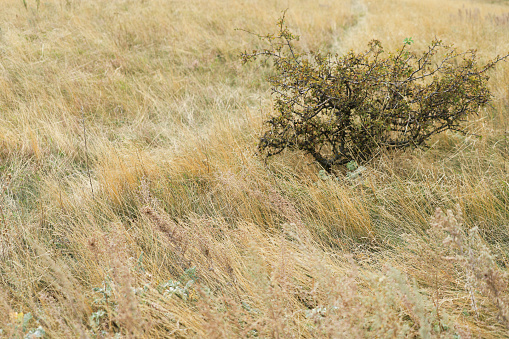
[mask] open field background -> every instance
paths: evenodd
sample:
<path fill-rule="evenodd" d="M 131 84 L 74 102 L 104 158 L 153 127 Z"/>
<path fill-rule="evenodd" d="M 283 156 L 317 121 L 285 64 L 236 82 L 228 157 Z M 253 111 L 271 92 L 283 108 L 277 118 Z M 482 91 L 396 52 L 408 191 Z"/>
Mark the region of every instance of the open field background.
<path fill-rule="evenodd" d="M 164 338 L 168 337 L 225 338 L 369 338 L 416 337 L 475 338 L 508 337 L 509 322 L 508 264 L 509 258 L 509 63 L 500 63 L 490 75 L 493 103 L 468 121 L 468 130 L 478 136 L 446 133 L 432 140 L 431 148 L 380 155 L 358 179 L 325 177 L 305 155 L 288 152 L 265 163 L 256 154 L 256 145 L 266 117 L 273 113 L 269 88 L 264 79 L 271 69 L 263 63 L 241 66 L 239 53 L 261 46 L 258 39 L 235 28 L 263 33 L 276 31 L 275 22 L 286 7 L 288 24 L 301 36 L 300 48 L 335 52 L 360 51 L 375 37 L 388 49 L 399 48 L 405 37 L 413 37 L 415 50 L 423 50 L 435 36 L 464 50 L 475 48 L 483 62 L 509 51 L 509 1 L 423 0 L 256 0 L 107 0 L 1 0 L 0 21 L 0 336 L 8 338 Z M 448 216 L 435 214 L 436 208 L 453 210 Z"/>

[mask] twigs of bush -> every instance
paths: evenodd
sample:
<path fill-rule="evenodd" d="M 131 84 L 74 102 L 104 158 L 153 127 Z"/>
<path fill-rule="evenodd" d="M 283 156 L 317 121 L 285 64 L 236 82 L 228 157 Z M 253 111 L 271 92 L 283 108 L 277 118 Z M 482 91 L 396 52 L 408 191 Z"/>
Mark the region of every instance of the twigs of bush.
<path fill-rule="evenodd" d="M 418 53 L 411 50 L 412 38 L 405 39 L 403 46 L 394 52 L 386 52 L 379 40 L 371 40 L 366 51 L 359 53 L 352 52 L 342 55 L 311 51 L 307 53 L 299 52 L 295 45 L 299 38 L 286 27 L 284 15 L 277 23 L 279 30 L 276 34 L 256 35 L 268 44 L 268 49 L 242 53 L 243 62 L 252 61 L 261 56 L 273 61 L 274 73 L 268 79 L 272 87 L 277 115 L 266 121 L 267 130 L 260 139 L 259 150 L 268 157 L 281 153 L 284 149 L 299 149 L 311 155 L 329 173 L 334 165 L 345 164 L 352 160 L 368 161 L 383 149 L 400 149 L 424 144 L 432 136 L 446 130 L 464 131 L 461 123 L 469 115 L 474 114 L 491 100 L 491 93 L 487 87 L 488 71 L 501 61 L 507 59 L 509 55 L 499 56 L 483 65 L 479 65 L 475 49 L 461 52 L 439 40 L 433 40 L 424 52 Z"/>

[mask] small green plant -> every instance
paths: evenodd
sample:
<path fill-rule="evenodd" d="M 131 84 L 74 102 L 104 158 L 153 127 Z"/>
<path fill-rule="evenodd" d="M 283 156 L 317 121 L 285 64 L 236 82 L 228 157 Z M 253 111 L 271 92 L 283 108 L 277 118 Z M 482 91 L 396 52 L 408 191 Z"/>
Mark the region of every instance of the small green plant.
<path fill-rule="evenodd" d="M 100 325 L 103 318 L 107 316 L 107 313 L 102 309 L 101 309 L 97 311 L 92 313 L 92 314 L 90 317 L 90 322 L 93 326 L 94 328 L 98 328 Z"/>
<path fill-rule="evenodd" d="M 488 76 L 486 72 L 509 55 L 498 57 L 482 66 L 478 65 L 476 51 L 460 52 L 438 40 L 432 41 L 427 50 L 419 54 L 409 49 L 414 39 L 406 37 L 401 48 L 392 53 L 387 53 L 379 40 L 371 40 L 366 51 L 358 53 L 352 51 L 342 56 L 312 51 L 308 53 L 300 53 L 293 43 L 299 39 L 287 27 L 283 16 L 278 22 L 278 34 L 257 35 L 268 44 L 268 48 L 241 54 L 245 63 L 264 56 L 274 63 L 274 73 L 268 80 L 272 86 L 277 114 L 265 123 L 269 127 L 260 139 L 259 150 L 268 157 L 281 153 L 284 149 L 299 149 L 309 154 L 328 172 L 337 164 L 343 165 L 353 160 L 361 162 L 371 159 L 383 149 L 400 149 L 424 144 L 431 136 L 446 130 L 464 131 L 460 123 L 468 116 L 477 113 L 479 108 L 489 102 L 491 95 L 487 87 Z"/>
<path fill-rule="evenodd" d="M 117 313 L 117 302 L 114 300 L 113 291 L 109 277 L 103 281 L 103 286 L 93 288 L 93 291 L 101 295 L 100 297 L 95 299 L 93 303 L 93 307 L 97 310 L 90 315 L 89 320 L 90 325 L 95 333 L 106 333 L 105 329 L 111 325 L 111 320 Z"/>
<path fill-rule="evenodd" d="M 404 45 L 410 45 L 415 42 L 413 40 L 410 36 L 410 38 L 405 38 L 404 41 Z"/>
<path fill-rule="evenodd" d="M 34 318 L 30 312 L 26 313 L 20 312 L 13 312 L 10 314 L 11 322 L 5 325 L 15 332 L 19 332 L 20 330 L 23 335 L 22 338 L 30 339 L 35 338 L 43 338 L 45 335 L 45 331 L 41 325 L 34 329 L 29 329 L 31 323 Z M 0 336 L 6 334 L 4 330 L 0 328 Z M 37 320 L 36 322 L 38 325 L 39 323 Z"/>
<path fill-rule="evenodd" d="M 193 283 L 194 285 L 194 280 L 189 280 L 184 286 L 178 281 L 169 280 L 169 281 L 162 284 L 159 287 L 163 295 L 168 296 L 175 295 L 185 301 L 189 301 L 188 300 L 191 294 L 192 288 Z"/>
<path fill-rule="evenodd" d="M 194 294 L 195 292 L 193 286 L 198 279 L 196 273 L 196 269 L 197 268 L 193 267 L 186 270 L 183 275 L 179 279 L 179 281 L 171 280 L 168 281 L 159 285 L 158 289 L 160 293 L 166 296 L 170 296 L 175 295 L 185 301 L 194 300 Z"/>

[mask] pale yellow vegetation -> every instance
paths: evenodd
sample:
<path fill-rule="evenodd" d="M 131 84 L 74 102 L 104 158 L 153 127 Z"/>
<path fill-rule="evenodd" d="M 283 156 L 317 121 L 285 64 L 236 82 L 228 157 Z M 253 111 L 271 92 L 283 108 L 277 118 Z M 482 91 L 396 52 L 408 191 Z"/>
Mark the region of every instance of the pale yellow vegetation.
<path fill-rule="evenodd" d="M 468 121 L 469 136 L 449 132 L 434 138 L 429 148 L 379 155 L 358 178 L 328 177 L 304 154 L 287 152 L 266 162 L 255 154 L 264 119 L 273 113 L 269 87 L 265 79 L 271 67 L 263 63 L 241 66 L 239 53 L 263 46 L 257 38 L 237 28 L 259 33 L 274 32 L 276 19 L 288 8 L 287 22 L 300 36 L 300 48 L 337 53 L 363 50 L 372 38 L 380 39 L 387 50 L 398 48 L 406 37 L 413 37 L 412 49 L 424 49 L 435 36 L 464 50 L 476 48 L 482 62 L 509 51 L 509 1 L 451 0 L 175 0 L 1 0 L 0 23 L 0 337 L 95 338 L 236 338 L 245 337 L 280 338 L 505 337 L 509 330 L 508 280 L 509 250 L 509 63 L 502 61 L 490 75 L 493 103 Z"/>

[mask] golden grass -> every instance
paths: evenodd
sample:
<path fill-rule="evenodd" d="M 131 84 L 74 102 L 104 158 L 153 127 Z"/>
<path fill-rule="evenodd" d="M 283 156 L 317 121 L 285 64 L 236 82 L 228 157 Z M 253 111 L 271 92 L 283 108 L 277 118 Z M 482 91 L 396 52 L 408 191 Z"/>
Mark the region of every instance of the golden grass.
<path fill-rule="evenodd" d="M 344 1 L 322 0 L 267 1 L 60 0 L 36 1 L 3 0 L 0 23 L 0 336 L 6 337 L 91 338 L 156 338 L 179 337 L 218 338 L 257 337 L 283 338 L 504 337 L 508 332 L 507 279 L 509 226 L 508 146 L 509 63 L 502 63 L 490 74 L 493 103 L 468 121 L 468 129 L 479 137 L 446 133 L 435 138 L 429 148 L 379 156 L 358 179 L 326 178 L 308 156 L 289 151 L 265 163 L 255 154 L 263 120 L 272 113 L 269 89 L 264 79 L 271 69 L 265 64 L 241 66 L 238 54 L 261 46 L 257 38 L 235 28 L 262 33 L 275 31 L 275 21 L 286 7 L 288 24 L 301 35 L 300 47 L 341 53 L 351 49 L 363 50 L 370 39 L 379 38 L 387 49 L 397 48 L 406 37 L 413 37 L 415 49 L 423 49 L 434 36 L 463 49 L 476 48 L 483 61 L 509 51 L 508 1 L 425 0 Z M 436 208 L 454 210 L 449 216 L 434 215 Z M 476 226 L 480 233 L 467 233 Z"/>

